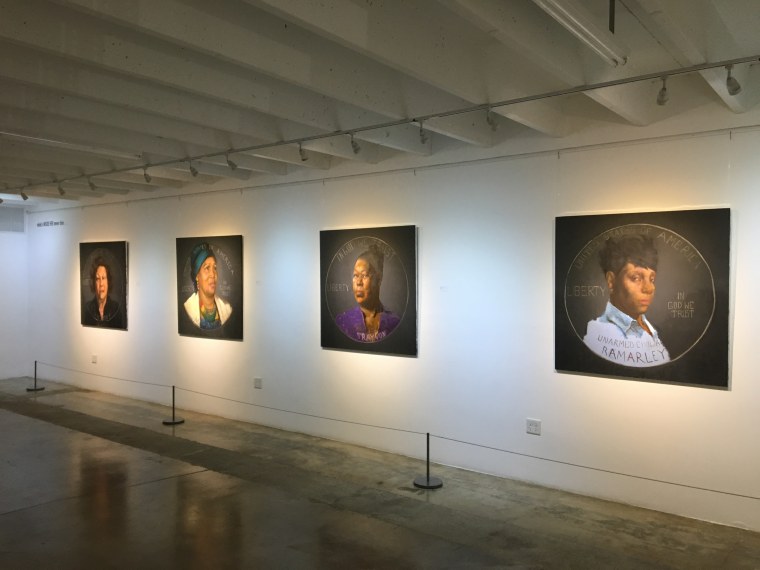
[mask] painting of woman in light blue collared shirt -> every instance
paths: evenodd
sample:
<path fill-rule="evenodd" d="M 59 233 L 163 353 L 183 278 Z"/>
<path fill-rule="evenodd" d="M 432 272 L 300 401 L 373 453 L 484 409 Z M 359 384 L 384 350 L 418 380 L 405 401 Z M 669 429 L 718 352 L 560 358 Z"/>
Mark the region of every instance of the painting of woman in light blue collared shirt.
<path fill-rule="evenodd" d="M 728 293 L 730 246 L 730 210 L 726 209 L 693 210 L 556 217 L 555 224 L 555 366 L 557 371 L 728 388 Z"/>
<path fill-rule="evenodd" d="M 599 253 L 600 266 L 606 282 L 609 297 L 602 315 L 588 323 L 583 342 L 596 354 L 607 360 L 630 367 L 645 367 L 656 366 L 669 362 L 670 357 L 654 326 L 645 315 L 654 300 L 658 262 L 658 253 L 652 238 L 644 235 L 628 235 L 620 238 L 608 237 Z"/>

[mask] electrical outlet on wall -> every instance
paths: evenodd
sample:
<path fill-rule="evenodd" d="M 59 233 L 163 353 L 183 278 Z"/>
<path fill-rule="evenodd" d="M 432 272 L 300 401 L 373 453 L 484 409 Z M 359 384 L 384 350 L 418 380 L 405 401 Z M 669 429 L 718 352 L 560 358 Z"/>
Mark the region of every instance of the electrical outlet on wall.
<path fill-rule="evenodd" d="M 541 419 L 536 419 L 526 418 L 526 433 L 534 435 L 541 435 Z"/>
<path fill-rule="evenodd" d="M 254 388 L 257 389 L 262 389 L 263 387 L 263 380 L 264 379 L 256 377 L 258 378 L 254 378 Z"/>
<path fill-rule="evenodd" d="M 98 359 L 97 355 L 93 354 L 91 357 L 91 363 L 96 364 Z"/>

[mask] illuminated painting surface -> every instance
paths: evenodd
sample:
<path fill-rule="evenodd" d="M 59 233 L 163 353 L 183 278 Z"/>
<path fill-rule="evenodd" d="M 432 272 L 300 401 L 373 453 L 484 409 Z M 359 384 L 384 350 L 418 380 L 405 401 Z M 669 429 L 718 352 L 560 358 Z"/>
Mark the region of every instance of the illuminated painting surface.
<path fill-rule="evenodd" d="M 555 366 L 557 370 L 722 387 L 728 387 L 728 296 L 730 213 L 727 208 L 653 213 L 560 217 L 556 218 L 555 293 Z M 606 260 L 633 256 L 640 260 L 608 273 L 603 270 Z"/>
<path fill-rule="evenodd" d="M 115 242 L 102 242 L 80 243 L 80 292 L 81 322 L 83 326 L 123 330 L 127 330 L 128 246 L 125 240 Z"/>
<path fill-rule="evenodd" d="M 177 258 L 177 295 L 178 331 L 179 335 L 232 340 L 243 340 L 243 294 L 242 235 L 176 238 Z"/>
<path fill-rule="evenodd" d="M 330 230 L 320 232 L 321 272 L 321 335 L 323 347 L 404 355 L 417 355 L 416 291 L 416 228 L 411 226 Z"/>

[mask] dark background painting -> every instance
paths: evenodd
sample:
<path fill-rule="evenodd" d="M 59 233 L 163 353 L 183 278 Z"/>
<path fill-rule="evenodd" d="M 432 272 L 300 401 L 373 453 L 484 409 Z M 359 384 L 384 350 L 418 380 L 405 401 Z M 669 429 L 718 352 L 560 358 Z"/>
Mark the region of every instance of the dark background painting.
<path fill-rule="evenodd" d="M 232 340 L 243 340 L 243 266 L 242 235 L 232 236 L 220 236 L 177 238 L 176 242 L 177 254 L 177 295 L 178 329 L 179 335 Z M 190 255 L 195 246 L 204 242 L 209 244 L 216 257 L 218 277 L 216 295 L 232 305 L 232 313 L 224 325 L 215 330 L 204 330 L 196 326 L 189 317 L 184 308 L 185 301 L 194 293 L 193 280 L 190 274 Z"/>
<path fill-rule="evenodd" d="M 91 266 L 95 259 L 102 257 L 109 266 L 111 271 L 111 279 L 109 283 L 109 297 L 116 301 L 120 307 L 121 316 L 123 320 L 123 328 L 105 326 L 97 328 L 106 328 L 127 330 L 128 318 L 127 306 L 128 298 L 128 245 L 126 241 L 117 241 L 113 242 L 98 242 L 80 243 L 80 267 L 81 321 L 82 326 L 92 326 L 85 324 L 84 313 L 86 304 L 94 298 L 90 274 Z"/>
<path fill-rule="evenodd" d="M 728 388 L 728 293 L 730 242 L 730 209 L 706 209 L 682 211 L 558 217 L 555 224 L 555 366 L 556 370 L 704 386 Z M 647 316 L 670 353 L 671 361 L 662 365 L 643 368 L 630 367 L 611 362 L 595 354 L 582 342 L 587 322 L 601 316 L 609 297 L 598 258 L 598 251 L 608 236 L 624 233 L 644 233 L 653 237 L 659 256 L 655 297 Z"/>
<path fill-rule="evenodd" d="M 397 226 L 340 230 L 320 231 L 321 347 L 328 348 L 411 356 L 417 356 L 417 286 L 416 263 L 416 226 Z M 380 298 L 386 308 L 401 317 L 399 325 L 385 338 L 375 342 L 359 342 L 345 335 L 335 324 L 335 317 L 342 312 L 356 306 L 351 278 L 356 258 L 372 243 L 377 243 L 386 250 L 392 250 L 393 255 L 386 255 Z"/>

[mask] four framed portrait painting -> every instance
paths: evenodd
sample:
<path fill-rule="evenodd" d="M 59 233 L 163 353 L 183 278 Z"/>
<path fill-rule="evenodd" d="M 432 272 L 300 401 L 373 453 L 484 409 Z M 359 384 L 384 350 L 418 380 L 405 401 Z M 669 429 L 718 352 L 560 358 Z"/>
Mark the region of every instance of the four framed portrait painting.
<path fill-rule="evenodd" d="M 728 338 L 730 209 L 705 209 L 700 210 L 560 217 L 556 218 L 555 237 L 555 366 L 557 370 L 724 388 L 728 386 Z"/>
<path fill-rule="evenodd" d="M 555 368 L 559 371 L 727 388 L 728 364 L 730 209 L 704 209 L 700 210 L 556 217 L 555 224 Z M 417 227 L 395 226 L 320 231 L 321 346 L 325 348 L 408 356 L 417 356 Z M 243 340 L 243 239 L 241 235 L 176 238 L 178 333 L 187 337 Z M 127 330 L 127 241 L 80 243 L 81 323 L 85 326 Z"/>

